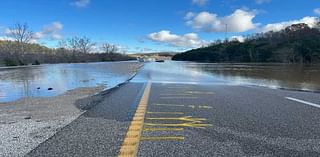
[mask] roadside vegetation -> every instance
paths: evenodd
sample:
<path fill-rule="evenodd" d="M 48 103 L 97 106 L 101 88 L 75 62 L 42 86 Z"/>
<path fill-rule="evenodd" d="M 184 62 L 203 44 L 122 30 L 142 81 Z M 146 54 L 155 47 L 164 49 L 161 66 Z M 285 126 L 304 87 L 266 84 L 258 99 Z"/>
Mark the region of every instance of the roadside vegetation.
<path fill-rule="evenodd" d="M 33 42 L 34 33 L 30 30 L 27 24 L 21 24 L 19 23 L 9 29 L 9 33 L 7 35 L 7 40 L 0 40 L 0 65 L 10 66 L 27 65 L 33 64 L 34 65 L 38 65 L 44 63 L 67 63 L 90 62 L 119 61 L 135 59 L 124 54 L 124 52 L 120 52 L 117 46 L 109 43 L 105 43 L 98 47 L 92 40 L 85 36 L 80 37 L 76 36 L 60 41 L 58 48 L 50 48 L 40 44 Z"/>
<path fill-rule="evenodd" d="M 242 42 L 237 40 L 225 41 L 216 41 L 208 46 L 192 50 L 178 54 L 173 57 L 173 60 L 187 61 L 208 62 L 269 62 L 292 63 L 320 63 L 320 21 L 316 27 L 311 28 L 306 24 L 303 23 L 290 26 L 283 30 L 278 32 L 269 32 L 256 34 L 250 37 L 248 37 Z"/>

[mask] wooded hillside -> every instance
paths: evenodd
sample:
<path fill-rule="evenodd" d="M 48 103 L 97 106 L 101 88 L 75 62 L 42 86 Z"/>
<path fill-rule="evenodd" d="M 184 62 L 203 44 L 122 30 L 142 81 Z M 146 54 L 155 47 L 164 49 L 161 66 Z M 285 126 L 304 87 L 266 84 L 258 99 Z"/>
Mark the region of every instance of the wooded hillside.
<path fill-rule="evenodd" d="M 178 54 L 173 57 L 173 60 L 208 62 L 270 62 L 293 63 L 320 63 L 320 21 L 317 26 L 318 27 L 311 28 L 307 25 L 302 23 L 290 26 L 283 30 L 278 32 L 274 32 L 260 33 L 248 38 L 243 43 L 236 40 L 222 42 L 218 41 L 206 47 L 195 49 L 182 53 Z"/>

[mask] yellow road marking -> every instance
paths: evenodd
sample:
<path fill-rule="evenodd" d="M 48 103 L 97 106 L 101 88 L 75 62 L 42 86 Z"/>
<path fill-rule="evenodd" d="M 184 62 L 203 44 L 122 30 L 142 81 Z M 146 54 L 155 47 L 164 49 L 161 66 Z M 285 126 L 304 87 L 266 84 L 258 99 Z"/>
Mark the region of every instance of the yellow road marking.
<path fill-rule="evenodd" d="M 203 105 L 204 106 L 198 106 L 198 108 L 211 109 L 213 108 L 211 106 L 207 106 Z"/>
<path fill-rule="evenodd" d="M 167 140 L 182 141 L 184 140 L 184 137 L 182 136 L 155 136 L 151 137 L 141 137 L 141 140 L 148 141 L 158 141 Z"/>
<path fill-rule="evenodd" d="M 192 94 L 160 94 L 160 96 L 192 96 Z"/>
<path fill-rule="evenodd" d="M 203 105 L 187 105 L 173 104 L 154 104 L 157 106 L 161 106 L 176 107 L 187 107 L 195 109 L 195 108 L 204 109 L 211 109 L 212 107 L 211 106 Z"/>
<path fill-rule="evenodd" d="M 208 92 L 194 91 L 188 91 L 185 93 L 190 94 L 198 94 L 211 95 L 216 94 L 213 92 Z"/>
<path fill-rule="evenodd" d="M 166 87 L 169 89 L 190 89 L 190 87 L 185 87 L 175 86 L 177 87 L 172 86 L 170 87 Z"/>
<path fill-rule="evenodd" d="M 132 121 L 122 145 L 118 156 L 121 157 L 134 157 L 137 155 L 140 139 L 141 141 L 141 136 L 143 128 L 144 120 L 145 115 L 149 98 L 150 94 L 151 86 L 151 82 L 148 82 L 143 94 L 143 95 L 140 101 L 137 109 Z"/>
<path fill-rule="evenodd" d="M 201 105 L 188 105 L 188 107 L 195 109 L 195 108 L 204 109 L 211 109 L 212 107 L 211 106 Z"/>
<path fill-rule="evenodd" d="M 185 105 L 171 104 L 154 104 L 157 106 L 166 106 L 179 107 L 184 107 Z"/>
<path fill-rule="evenodd" d="M 163 114 L 176 115 L 182 115 L 185 113 L 181 112 L 147 112 L 147 114 Z"/>
<path fill-rule="evenodd" d="M 199 97 L 187 97 L 185 96 L 181 97 L 177 97 L 171 96 L 173 97 L 168 96 L 166 97 L 159 97 L 162 99 L 196 99 Z"/>
<path fill-rule="evenodd" d="M 203 128 L 208 127 L 213 125 L 210 124 L 194 123 L 184 123 L 174 124 L 170 124 L 154 123 L 146 123 L 143 125 L 148 126 L 156 126 L 171 127 L 183 127 L 198 128 Z"/>
<path fill-rule="evenodd" d="M 182 131 L 185 129 L 183 128 L 144 128 L 143 132 L 144 131 L 148 132 L 161 131 Z"/>
<path fill-rule="evenodd" d="M 200 122 L 208 120 L 205 118 L 194 118 L 190 116 L 186 116 L 188 117 L 173 117 L 165 118 L 167 117 L 155 118 L 145 118 L 148 120 L 175 120 L 184 121 L 198 123 L 202 123 Z"/>

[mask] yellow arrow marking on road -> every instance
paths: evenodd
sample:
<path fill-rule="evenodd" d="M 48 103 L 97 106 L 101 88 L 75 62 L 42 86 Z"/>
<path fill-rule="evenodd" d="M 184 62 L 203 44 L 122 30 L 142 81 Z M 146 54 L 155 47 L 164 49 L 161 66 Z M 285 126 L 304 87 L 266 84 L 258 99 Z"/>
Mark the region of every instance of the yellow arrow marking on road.
<path fill-rule="evenodd" d="M 204 106 L 199 105 L 201 106 L 198 106 L 198 108 L 203 109 L 201 108 L 206 109 L 212 109 L 212 107 L 211 106 L 207 106 L 203 105 Z"/>
<path fill-rule="evenodd" d="M 185 129 L 183 128 L 144 128 L 143 132 L 144 131 L 148 132 L 163 131 L 182 131 Z"/>
<path fill-rule="evenodd" d="M 194 118 L 190 116 L 185 116 L 187 117 L 172 117 L 166 118 L 168 117 L 154 118 L 145 118 L 148 120 L 175 120 L 184 121 L 198 123 L 202 123 L 200 122 L 208 120 L 205 118 Z"/>
<path fill-rule="evenodd" d="M 148 141 L 160 141 L 164 140 L 183 141 L 184 139 L 184 137 L 182 136 L 153 136 L 149 137 L 141 137 L 141 140 Z"/>
<path fill-rule="evenodd" d="M 165 114 L 172 115 L 182 115 L 185 113 L 181 112 L 147 112 L 147 114 L 162 114 L 167 115 Z"/>
<path fill-rule="evenodd" d="M 183 87 L 175 86 L 177 87 L 170 86 L 172 87 L 166 87 L 169 89 L 191 89 L 188 87 Z"/>
<path fill-rule="evenodd" d="M 208 92 L 194 91 L 188 91 L 185 93 L 190 94 L 198 94 L 211 95 L 216 94 L 213 92 Z"/>
<path fill-rule="evenodd" d="M 173 104 L 154 104 L 157 106 L 164 106 L 177 107 L 184 107 L 186 105 Z"/>
<path fill-rule="evenodd" d="M 211 106 L 203 105 L 187 105 L 173 104 L 154 104 L 157 106 L 161 106 L 176 107 L 187 107 L 195 109 L 197 108 L 200 109 L 211 109 L 212 107 Z"/>
<path fill-rule="evenodd" d="M 162 96 L 192 96 L 192 94 L 185 94 L 181 93 L 183 94 L 159 94 Z"/>
<path fill-rule="evenodd" d="M 175 96 L 177 97 L 171 96 L 173 97 L 168 96 L 166 97 L 159 97 L 162 99 L 196 99 L 199 97 L 185 97 L 187 96 L 181 97 L 179 97 Z"/>
<path fill-rule="evenodd" d="M 211 124 L 194 123 L 186 123 L 170 124 L 154 123 L 145 123 L 145 126 L 157 126 L 172 127 L 183 127 L 198 128 L 203 128 L 203 129 L 207 127 L 212 126 Z"/>

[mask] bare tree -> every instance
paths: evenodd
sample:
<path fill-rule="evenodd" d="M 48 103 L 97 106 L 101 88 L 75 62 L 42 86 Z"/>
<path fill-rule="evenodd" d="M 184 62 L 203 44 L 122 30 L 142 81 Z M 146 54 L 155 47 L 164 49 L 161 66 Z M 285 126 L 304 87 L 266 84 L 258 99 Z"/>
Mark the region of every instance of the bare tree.
<path fill-rule="evenodd" d="M 34 33 L 31 30 L 30 31 L 28 26 L 27 23 L 21 24 L 22 23 L 18 23 L 16 24 L 12 27 L 9 28 L 9 33 L 8 31 L 7 36 L 12 38 L 16 40 L 19 43 L 29 43 L 33 37 Z"/>
<path fill-rule="evenodd" d="M 67 41 L 66 41 L 68 49 L 70 49 L 72 52 L 74 56 L 75 54 L 78 50 L 78 42 L 79 38 L 77 37 L 74 37 L 67 39 Z"/>
<path fill-rule="evenodd" d="M 59 48 L 68 49 L 68 44 L 66 40 L 61 40 L 58 42 L 58 46 Z"/>
<path fill-rule="evenodd" d="M 104 43 L 101 47 L 101 48 L 105 54 L 106 53 L 110 54 L 113 53 L 117 53 L 118 51 L 118 47 L 115 45 L 107 43 Z"/>
<path fill-rule="evenodd" d="M 92 49 L 94 45 L 95 47 L 95 43 L 92 42 L 91 39 L 87 38 L 89 37 L 84 36 L 80 38 L 78 38 L 77 45 L 80 52 L 86 54 L 90 52 Z"/>
<path fill-rule="evenodd" d="M 77 53 L 77 52 L 86 54 L 90 52 L 95 44 L 89 38 L 85 36 L 81 37 L 74 36 L 74 37 L 67 39 L 67 41 L 61 41 L 59 42 L 59 46 L 64 47 L 65 49 L 65 47 L 72 51 L 73 53 Z"/>
<path fill-rule="evenodd" d="M 25 53 L 26 49 L 26 44 L 30 43 L 31 39 L 32 39 L 34 34 L 33 33 L 29 28 L 28 24 L 27 23 L 21 24 L 22 23 L 18 23 L 11 27 L 10 27 L 7 33 L 6 32 L 7 37 L 12 38 L 17 42 L 16 47 L 13 48 L 13 52 L 14 50 L 15 52 L 15 57 L 18 58 L 23 57 Z M 15 51 L 16 49 L 19 51 Z"/>

